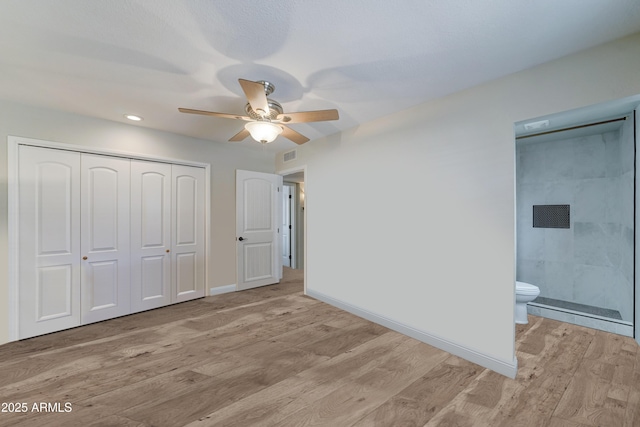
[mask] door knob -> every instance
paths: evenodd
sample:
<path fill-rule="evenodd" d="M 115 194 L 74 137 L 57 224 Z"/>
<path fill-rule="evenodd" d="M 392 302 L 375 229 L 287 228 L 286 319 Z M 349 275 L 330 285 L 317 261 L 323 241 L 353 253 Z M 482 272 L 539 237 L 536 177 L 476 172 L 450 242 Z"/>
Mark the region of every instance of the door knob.
<path fill-rule="evenodd" d="M 166 249 L 166 253 L 169 253 L 171 251 L 168 249 Z"/>
<path fill-rule="evenodd" d="M 244 238 L 242 238 L 244 237 L 239 237 L 238 240 L 241 241 L 248 240 Z"/>
<path fill-rule="evenodd" d="M 82 256 L 84 257 L 81 259 L 86 260 L 89 258 L 87 256 Z"/>

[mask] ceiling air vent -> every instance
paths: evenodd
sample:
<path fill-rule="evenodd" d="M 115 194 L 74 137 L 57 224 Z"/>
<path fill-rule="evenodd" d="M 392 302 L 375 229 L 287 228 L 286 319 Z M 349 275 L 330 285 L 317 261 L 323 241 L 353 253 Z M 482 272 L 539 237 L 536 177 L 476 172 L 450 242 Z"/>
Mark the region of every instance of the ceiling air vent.
<path fill-rule="evenodd" d="M 294 151 L 291 151 L 284 153 L 283 160 L 285 162 L 291 161 L 295 159 L 296 159 L 296 150 L 292 150 Z"/>

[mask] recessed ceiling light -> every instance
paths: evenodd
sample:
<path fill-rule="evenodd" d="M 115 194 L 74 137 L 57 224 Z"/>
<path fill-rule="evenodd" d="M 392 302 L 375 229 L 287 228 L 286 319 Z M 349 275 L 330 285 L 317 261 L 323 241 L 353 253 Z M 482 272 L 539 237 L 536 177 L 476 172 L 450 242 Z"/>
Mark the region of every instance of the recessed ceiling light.
<path fill-rule="evenodd" d="M 143 120 L 142 117 L 135 115 L 129 114 L 125 114 L 124 117 L 130 120 L 135 121 L 139 121 Z"/>

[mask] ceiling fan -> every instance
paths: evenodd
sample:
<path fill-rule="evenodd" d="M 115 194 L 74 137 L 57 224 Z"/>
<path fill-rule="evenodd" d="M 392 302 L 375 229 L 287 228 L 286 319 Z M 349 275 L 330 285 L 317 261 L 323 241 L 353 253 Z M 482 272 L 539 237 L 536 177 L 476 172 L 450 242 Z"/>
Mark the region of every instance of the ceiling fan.
<path fill-rule="evenodd" d="M 251 81 L 243 79 L 238 80 L 247 98 L 248 102 L 245 107 L 246 116 L 227 113 L 222 113 L 183 108 L 177 109 L 183 113 L 198 114 L 247 121 L 244 128 L 228 140 L 239 142 L 251 135 L 253 139 L 264 144 L 271 142 L 281 135 L 298 144 L 303 144 L 310 139 L 285 125 L 286 124 L 327 121 L 339 119 L 338 111 L 335 109 L 288 113 L 284 113 L 281 104 L 267 97 L 276 89 L 272 83 L 265 81 Z"/>

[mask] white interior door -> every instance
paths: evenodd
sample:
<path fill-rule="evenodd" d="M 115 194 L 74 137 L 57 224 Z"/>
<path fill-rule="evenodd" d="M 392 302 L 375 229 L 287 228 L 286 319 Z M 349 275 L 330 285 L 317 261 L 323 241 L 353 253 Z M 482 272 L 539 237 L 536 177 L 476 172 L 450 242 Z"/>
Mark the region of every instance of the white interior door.
<path fill-rule="evenodd" d="M 171 181 L 172 168 L 170 164 L 145 161 L 131 160 L 131 312 L 136 312 L 168 305 L 171 301 Z"/>
<path fill-rule="evenodd" d="M 203 297 L 205 293 L 205 239 L 206 235 L 205 224 L 205 172 L 204 168 L 176 165 L 172 165 L 172 211 L 171 215 L 172 227 L 172 255 L 173 265 L 172 302 L 179 302 Z"/>
<path fill-rule="evenodd" d="M 78 232 L 80 221 L 80 153 L 25 146 L 20 146 L 19 151 L 19 243 L 18 290 L 19 338 L 22 339 L 80 325 L 80 236 Z"/>
<path fill-rule="evenodd" d="M 278 236 L 282 203 L 279 199 L 279 190 L 282 185 L 282 176 L 256 172 L 236 170 L 236 209 L 237 213 L 236 224 L 238 278 L 237 289 L 242 290 L 277 283 L 280 278 L 282 268 L 281 263 L 280 244 Z"/>
<path fill-rule="evenodd" d="M 83 324 L 104 320 L 130 313 L 130 229 L 130 161 L 126 159 L 99 155 L 81 154 L 81 251 L 82 255 L 81 268 L 81 304 Z"/>

